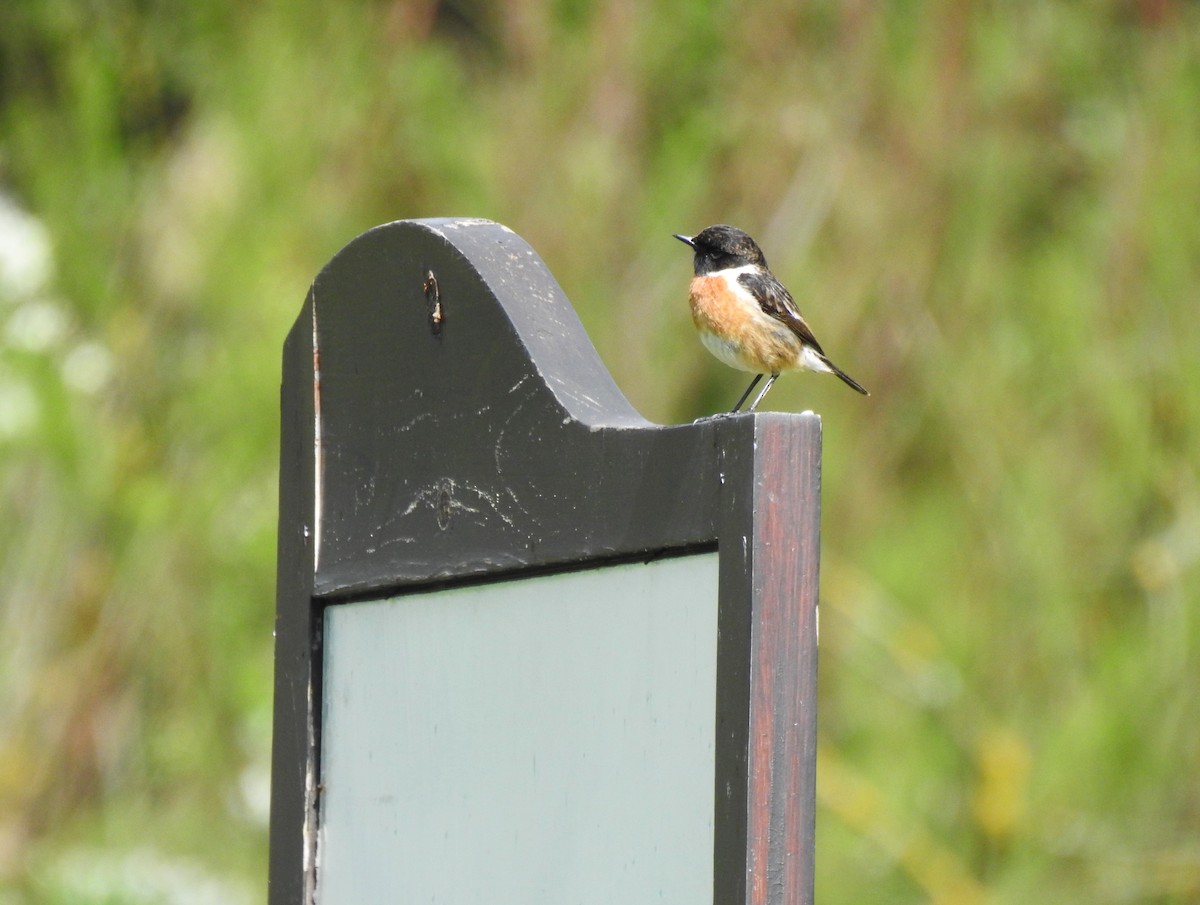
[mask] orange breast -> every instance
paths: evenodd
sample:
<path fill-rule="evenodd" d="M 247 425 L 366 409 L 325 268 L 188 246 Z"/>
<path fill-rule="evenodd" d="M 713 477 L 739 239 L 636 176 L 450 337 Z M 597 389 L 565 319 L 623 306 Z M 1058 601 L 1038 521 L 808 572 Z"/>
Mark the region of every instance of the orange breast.
<path fill-rule="evenodd" d="M 689 298 L 693 322 L 706 346 L 715 356 L 732 367 L 755 373 L 776 373 L 797 368 L 802 346 L 797 336 L 784 324 L 764 313 L 744 288 L 733 289 L 723 275 L 697 276 L 691 280 Z"/>
<path fill-rule="evenodd" d="M 722 336 L 730 337 L 740 332 L 747 318 L 753 314 L 729 288 L 725 276 L 696 276 L 691 282 L 689 298 L 693 321 L 697 329 L 707 330 Z"/>

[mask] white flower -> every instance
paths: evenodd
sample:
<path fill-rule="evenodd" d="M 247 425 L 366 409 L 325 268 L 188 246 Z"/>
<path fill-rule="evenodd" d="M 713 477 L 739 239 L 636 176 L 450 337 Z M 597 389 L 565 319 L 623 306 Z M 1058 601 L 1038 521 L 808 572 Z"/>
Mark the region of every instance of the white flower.
<path fill-rule="evenodd" d="M 49 232 L 40 221 L 20 208 L 6 196 L 0 193 L 0 299 L 8 298 L 20 300 L 35 296 L 46 288 L 51 274 L 52 250 Z"/>

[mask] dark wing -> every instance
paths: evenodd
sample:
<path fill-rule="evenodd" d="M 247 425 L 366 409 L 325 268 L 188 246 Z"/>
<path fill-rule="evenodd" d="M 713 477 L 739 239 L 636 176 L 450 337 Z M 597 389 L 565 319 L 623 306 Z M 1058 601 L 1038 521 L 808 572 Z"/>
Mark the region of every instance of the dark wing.
<path fill-rule="evenodd" d="M 788 326 L 802 341 L 805 345 L 813 349 L 834 374 L 855 390 L 864 395 L 870 395 L 865 388 L 829 360 L 804 319 L 799 312 L 791 295 L 781 283 L 767 271 L 738 274 L 738 282 L 753 295 L 764 312 Z"/>
<path fill-rule="evenodd" d="M 824 352 L 808 325 L 801 315 L 792 297 L 785 287 L 769 271 L 740 273 L 737 278 L 740 284 L 754 296 L 764 312 L 785 324 L 807 345 L 823 356 Z"/>

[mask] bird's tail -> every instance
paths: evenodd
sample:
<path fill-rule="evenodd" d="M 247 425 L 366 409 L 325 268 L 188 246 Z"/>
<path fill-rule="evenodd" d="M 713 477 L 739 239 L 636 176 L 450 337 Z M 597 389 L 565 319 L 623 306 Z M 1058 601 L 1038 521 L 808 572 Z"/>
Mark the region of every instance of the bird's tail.
<path fill-rule="evenodd" d="M 828 365 L 833 374 L 834 374 L 853 389 L 865 396 L 871 395 L 864 387 L 830 361 L 828 358 L 824 358 L 824 362 Z"/>

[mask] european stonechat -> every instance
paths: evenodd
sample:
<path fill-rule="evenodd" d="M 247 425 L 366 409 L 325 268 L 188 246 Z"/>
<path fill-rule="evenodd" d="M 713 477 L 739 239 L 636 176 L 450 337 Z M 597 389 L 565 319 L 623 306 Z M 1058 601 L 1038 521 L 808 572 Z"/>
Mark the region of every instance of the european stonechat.
<path fill-rule="evenodd" d="M 828 359 L 787 289 L 770 271 L 760 246 L 744 231 L 728 225 L 712 225 L 694 236 L 674 235 L 694 250 L 694 272 L 689 297 L 693 322 L 705 347 L 724 364 L 756 375 L 732 411 L 737 412 L 766 373 L 770 378 L 746 411 L 753 411 L 783 371 L 804 370 L 832 373 L 861 394 L 870 395 L 866 389 Z"/>

